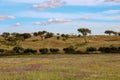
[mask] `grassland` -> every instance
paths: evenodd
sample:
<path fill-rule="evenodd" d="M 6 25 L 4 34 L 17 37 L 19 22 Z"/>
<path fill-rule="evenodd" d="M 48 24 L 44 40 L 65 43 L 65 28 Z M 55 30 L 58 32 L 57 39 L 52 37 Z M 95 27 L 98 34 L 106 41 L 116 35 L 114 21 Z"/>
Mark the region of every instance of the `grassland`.
<path fill-rule="evenodd" d="M 72 37 L 68 39 L 65 41 L 62 40 L 62 38 L 59 40 L 58 41 L 56 37 L 54 37 L 47 39 L 41 40 L 40 37 L 32 37 L 20 43 L 19 45 L 23 47 L 24 48 L 30 48 L 38 50 L 38 49 L 43 48 L 57 48 L 61 50 L 66 47 L 71 46 L 77 47 L 79 49 L 77 50 L 85 51 L 87 47 L 94 47 L 98 48 L 99 47 L 104 47 L 102 46 L 106 47 L 112 45 L 116 47 L 120 46 L 120 36 L 88 36 L 87 38 L 89 41 L 89 43 L 84 43 L 84 38 L 80 37 Z M 11 49 L 15 46 L 9 46 L 11 45 L 7 46 L 9 45 L 0 44 L 0 48 L 7 49 Z M 0 41 L 4 39 L 0 37 Z"/>
<path fill-rule="evenodd" d="M 120 54 L 98 54 L 74 55 L 58 54 L 56 55 L 38 55 L 30 56 L 32 55 L 26 56 L 19 56 L 19 58 L 16 58 L 16 56 L 12 56 L 11 58 L 5 57 L 7 58 L 0 58 L 0 80 L 120 80 Z"/>
<path fill-rule="evenodd" d="M 120 80 L 120 54 L 116 54 L 118 53 L 114 54 L 80 54 L 82 55 L 74 54 L 55 54 L 37 55 L 39 54 L 33 55 L 24 55 L 4 56 L 0 56 L 0 80 Z M 30 48 L 38 50 L 38 49 L 43 48 L 57 48 L 61 50 L 66 47 L 71 46 L 77 47 L 78 50 L 85 51 L 86 48 L 89 47 L 96 47 L 96 48 L 104 46 L 108 46 L 112 45 L 116 47 L 120 47 L 120 37 L 118 36 L 88 36 L 87 38 L 89 41 L 89 43 L 84 43 L 84 39 L 81 37 L 72 37 L 64 41 L 62 39 L 58 40 L 57 41 L 56 37 L 48 38 L 50 39 L 41 40 L 40 37 L 32 37 L 18 44 L 24 48 Z M 0 43 L 0 48 L 4 49 L 11 50 L 14 46 Z M 0 41 L 4 40 L 1 36 L 0 38 Z"/>

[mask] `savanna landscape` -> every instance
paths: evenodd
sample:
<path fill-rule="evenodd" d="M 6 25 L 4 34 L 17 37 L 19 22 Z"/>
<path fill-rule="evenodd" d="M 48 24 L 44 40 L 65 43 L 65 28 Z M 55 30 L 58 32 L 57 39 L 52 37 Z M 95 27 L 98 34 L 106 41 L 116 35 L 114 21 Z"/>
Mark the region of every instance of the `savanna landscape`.
<path fill-rule="evenodd" d="M 120 80 L 120 8 L 119 10 L 120 4 L 120 0 L 0 0 L 0 80 Z"/>

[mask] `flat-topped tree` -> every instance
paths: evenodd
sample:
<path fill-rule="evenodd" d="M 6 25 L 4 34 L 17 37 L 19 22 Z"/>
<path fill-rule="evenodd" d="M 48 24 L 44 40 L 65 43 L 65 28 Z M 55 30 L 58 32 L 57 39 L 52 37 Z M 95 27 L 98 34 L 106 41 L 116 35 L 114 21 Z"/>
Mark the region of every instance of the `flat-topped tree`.
<path fill-rule="evenodd" d="M 77 31 L 83 35 L 85 42 L 86 44 L 88 42 L 86 38 L 87 34 L 91 34 L 91 30 L 87 28 L 79 28 Z"/>
<path fill-rule="evenodd" d="M 115 32 L 111 30 L 107 30 L 103 33 L 108 34 L 109 34 L 109 36 Z"/>
<path fill-rule="evenodd" d="M 79 28 L 78 31 L 79 32 L 84 36 L 87 36 L 87 34 L 91 34 L 91 30 L 87 28 Z"/>

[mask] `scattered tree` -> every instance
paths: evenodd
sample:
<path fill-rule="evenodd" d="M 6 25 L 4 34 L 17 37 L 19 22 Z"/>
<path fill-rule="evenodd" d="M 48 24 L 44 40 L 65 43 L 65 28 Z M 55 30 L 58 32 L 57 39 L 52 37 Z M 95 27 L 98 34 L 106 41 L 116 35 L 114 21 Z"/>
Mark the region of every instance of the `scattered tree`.
<path fill-rule="evenodd" d="M 85 43 L 87 43 L 88 42 L 86 36 L 88 35 L 86 34 L 91 34 L 91 30 L 90 30 L 87 28 L 79 28 L 78 31 L 79 32 L 83 35 Z"/>
<path fill-rule="evenodd" d="M 107 30 L 103 33 L 108 34 L 109 34 L 109 36 L 113 33 L 115 32 L 111 30 Z"/>

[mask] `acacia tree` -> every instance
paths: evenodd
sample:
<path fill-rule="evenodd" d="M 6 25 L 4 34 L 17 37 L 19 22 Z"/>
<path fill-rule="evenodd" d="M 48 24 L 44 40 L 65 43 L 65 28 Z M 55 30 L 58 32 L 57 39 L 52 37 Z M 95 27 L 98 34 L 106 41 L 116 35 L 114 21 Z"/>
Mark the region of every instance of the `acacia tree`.
<path fill-rule="evenodd" d="M 10 36 L 10 33 L 9 32 L 5 32 L 2 34 L 2 38 L 3 36 L 5 40 Z"/>
<path fill-rule="evenodd" d="M 10 34 L 15 37 L 16 36 L 20 33 L 14 32 Z"/>
<path fill-rule="evenodd" d="M 41 38 L 43 41 L 44 36 L 47 32 L 48 31 L 39 31 L 38 34 Z"/>
<path fill-rule="evenodd" d="M 118 32 L 113 31 L 113 33 L 116 37 L 118 34 Z"/>
<path fill-rule="evenodd" d="M 120 36 L 120 32 L 118 32 L 118 36 Z"/>
<path fill-rule="evenodd" d="M 50 32 L 47 32 L 45 36 L 45 40 L 46 38 L 50 38 L 54 36 L 54 34 Z"/>
<path fill-rule="evenodd" d="M 91 34 L 91 30 L 87 28 L 79 28 L 78 30 L 79 34 L 80 32 L 83 36 L 86 44 L 88 42 L 86 36 L 88 35 L 86 34 Z"/>
<path fill-rule="evenodd" d="M 111 30 L 107 30 L 103 33 L 108 34 L 109 34 L 109 36 L 113 33 L 115 32 Z"/>
<path fill-rule="evenodd" d="M 33 35 L 34 36 L 38 36 L 38 32 L 34 32 Z"/>

